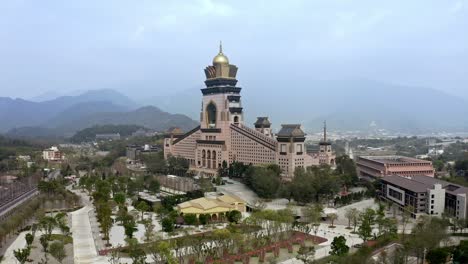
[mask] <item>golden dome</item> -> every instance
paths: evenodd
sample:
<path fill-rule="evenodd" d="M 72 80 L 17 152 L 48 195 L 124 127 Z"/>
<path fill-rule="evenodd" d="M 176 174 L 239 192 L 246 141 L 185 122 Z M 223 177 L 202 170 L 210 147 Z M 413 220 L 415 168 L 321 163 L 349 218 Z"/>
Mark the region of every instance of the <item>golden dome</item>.
<path fill-rule="evenodd" d="M 214 57 L 213 62 L 214 66 L 216 64 L 229 64 L 229 60 L 228 60 L 227 56 L 224 55 L 222 51 L 222 44 L 220 43 L 219 53 Z"/>

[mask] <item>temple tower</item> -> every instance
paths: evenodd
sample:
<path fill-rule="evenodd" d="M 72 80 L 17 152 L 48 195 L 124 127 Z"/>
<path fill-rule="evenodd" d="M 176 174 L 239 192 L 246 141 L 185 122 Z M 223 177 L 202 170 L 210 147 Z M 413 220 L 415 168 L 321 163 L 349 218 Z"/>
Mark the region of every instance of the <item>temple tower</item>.
<path fill-rule="evenodd" d="M 332 153 L 332 148 L 331 144 L 327 139 L 327 130 L 326 121 L 324 121 L 323 134 L 323 139 L 320 141 L 319 146 L 319 164 L 326 164 L 332 166 L 336 165 L 335 164 L 335 156 L 333 152 Z"/>
<path fill-rule="evenodd" d="M 272 137 L 271 124 L 271 123 L 268 118 L 269 117 L 257 117 L 257 121 L 254 124 L 256 130 L 261 133 L 269 137 Z"/>
<path fill-rule="evenodd" d="M 221 129 L 229 127 L 230 124 L 243 124 L 243 115 L 240 92 L 241 88 L 236 86 L 237 82 L 236 75 L 238 69 L 235 65 L 229 64 L 229 60 L 222 50 L 222 46 L 220 43 L 219 52 L 214 58 L 212 65 L 205 68 L 206 82 L 205 80 L 206 88 L 201 89 L 203 97 L 202 107 L 200 116 L 201 126 L 202 129 Z"/>

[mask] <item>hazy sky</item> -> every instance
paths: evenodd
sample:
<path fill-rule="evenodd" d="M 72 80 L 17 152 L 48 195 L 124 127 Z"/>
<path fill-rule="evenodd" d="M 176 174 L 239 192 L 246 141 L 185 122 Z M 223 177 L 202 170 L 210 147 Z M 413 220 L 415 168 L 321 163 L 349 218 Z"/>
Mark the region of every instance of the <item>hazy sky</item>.
<path fill-rule="evenodd" d="M 468 98 L 468 2 L 457 0 L 402 0 L 380 1 L 373 0 L 271 1 L 240 1 L 188 0 L 178 1 L 56 0 L 0 0 L 0 96 L 32 97 L 48 91 L 63 93 L 78 90 L 113 88 L 126 92 L 145 91 L 139 95 L 156 95 L 201 86 L 204 79 L 203 68 L 210 63 L 217 51 L 219 39 L 223 41 L 225 52 L 233 63 L 239 66 L 239 77 L 242 83 L 269 78 L 289 78 L 300 85 L 307 81 L 293 76 L 306 76 L 313 79 L 337 79 L 360 78 L 417 86 L 431 87 Z"/>

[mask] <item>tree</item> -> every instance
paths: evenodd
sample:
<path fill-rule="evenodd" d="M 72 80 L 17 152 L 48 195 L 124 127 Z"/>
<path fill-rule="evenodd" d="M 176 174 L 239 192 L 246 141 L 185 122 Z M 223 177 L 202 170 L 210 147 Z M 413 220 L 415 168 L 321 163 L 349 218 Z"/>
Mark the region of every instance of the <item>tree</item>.
<path fill-rule="evenodd" d="M 152 219 L 144 219 L 143 222 L 145 229 L 145 235 L 146 241 L 150 241 L 151 238 L 153 234 L 154 227 L 155 227 L 153 223 L 152 224 Z"/>
<path fill-rule="evenodd" d="M 60 263 L 62 263 L 63 260 L 66 256 L 66 254 L 63 243 L 59 241 L 56 241 L 50 244 L 49 253 Z"/>
<path fill-rule="evenodd" d="M 356 227 L 359 222 L 360 211 L 356 208 L 352 208 L 351 210 L 352 212 L 350 213 L 351 217 L 351 221 L 353 226 L 353 233 L 357 232 L 356 231 Z"/>
<path fill-rule="evenodd" d="M 329 214 L 327 215 L 331 223 L 330 227 L 334 228 L 332 227 L 334 227 L 333 223 L 334 225 L 334 221 L 338 219 L 338 215 L 334 213 Z"/>
<path fill-rule="evenodd" d="M 61 212 L 55 215 L 55 220 L 56 224 L 64 235 L 68 235 L 69 231 L 70 233 L 70 228 L 68 227 L 66 217 L 66 213 Z"/>
<path fill-rule="evenodd" d="M 201 225 L 206 225 L 208 223 L 209 219 L 209 215 L 205 214 L 201 214 L 200 216 L 199 214 L 199 221 Z"/>
<path fill-rule="evenodd" d="M 431 264 L 445 264 L 447 260 L 449 253 L 446 249 L 438 248 L 437 248 L 429 251 L 426 255 L 426 260 Z"/>
<path fill-rule="evenodd" d="M 34 240 L 34 235 L 30 233 L 27 233 L 25 236 L 26 244 L 27 242 L 27 247 L 31 247 L 32 244 Z"/>
<path fill-rule="evenodd" d="M 365 241 L 367 241 L 372 235 L 372 226 L 374 222 L 375 215 L 375 211 L 373 209 L 368 208 L 363 212 L 362 212 L 360 216 L 361 226 L 360 224 L 358 233 L 361 238 Z"/>
<path fill-rule="evenodd" d="M 301 246 L 298 251 L 297 254 L 296 258 L 304 262 L 305 263 L 313 263 L 315 255 L 315 247 L 313 246 L 310 247 L 306 246 Z"/>
<path fill-rule="evenodd" d="M 320 222 L 322 215 L 323 211 L 323 207 L 319 204 L 315 204 L 314 206 L 310 206 L 306 207 L 302 210 L 305 220 L 307 223 L 312 224 L 312 229 L 314 233 L 315 237 L 314 236 L 314 240 L 317 235 L 320 226 Z"/>
<path fill-rule="evenodd" d="M 241 212 L 237 210 L 232 210 L 234 211 L 230 211 L 227 213 L 227 217 L 229 222 L 233 223 L 233 222 L 237 224 L 241 219 L 242 218 L 242 214 Z"/>
<path fill-rule="evenodd" d="M 22 264 L 26 263 L 30 254 L 31 248 L 29 247 L 27 247 L 23 249 L 14 250 L 13 252 L 16 259 Z"/>
<path fill-rule="evenodd" d="M 49 239 L 52 233 L 53 229 L 57 224 L 56 220 L 54 217 L 48 216 L 43 216 L 39 221 L 39 225 L 42 230 L 43 230 L 47 237 L 47 239 Z"/>
<path fill-rule="evenodd" d="M 155 154 L 143 155 L 141 157 L 142 160 L 145 164 L 149 172 L 157 174 L 164 174 L 166 173 L 168 168 L 167 165 L 166 161 L 164 158 L 164 153 L 161 151 Z"/>
<path fill-rule="evenodd" d="M 146 256 L 145 252 L 138 244 L 138 243 L 137 239 L 133 238 L 127 238 L 126 241 L 129 246 L 128 249 L 129 252 L 128 253 L 129 256 L 132 260 L 132 264 L 146 264 L 145 259 L 146 261 Z"/>
<path fill-rule="evenodd" d="M 331 245 L 331 250 L 329 253 L 332 255 L 338 256 L 342 256 L 348 253 L 349 249 L 349 248 L 346 244 L 346 240 L 344 236 L 337 236 L 339 237 L 334 237 L 333 241 Z"/>
<path fill-rule="evenodd" d="M 159 181 L 155 179 L 151 179 L 148 185 L 148 190 L 154 194 L 155 193 L 159 192 L 160 186 L 160 185 Z"/>
<path fill-rule="evenodd" d="M 343 155 L 336 158 L 336 167 L 335 171 L 338 173 L 343 181 L 343 183 L 347 185 L 351 185 L 355 184 L 358 180 L 357 171 L 356 166 L 354 162 L 350 157 L 346 155 Z"/>
<path fill-rule="evenodd" d="M 187 225 L 196 225 L 198 221 L 197 216 L 194 214 L 186 214 L 182 217 L 184 218 L 184 223 Z"/>
<path fill-rule="evenodd" d="M 274 198 L 278 191 L 281 181 L 280 174 L 278 174 L 276 170 L 272 168 L 258 167 L 253 168 L 253 175 L 251 176 L 252 188 L 259 196 L 263 198 Z"/>
<path fill-rule="evenodd" d="M 133 217 L 132 216 L 127 214 L 127 215 L 123 221 L 123 225 L 125 234 L 127 238 L 133 238 L 133 234 L 136 230 L 137 232 L 136 223 Z"/>
<path fill-rule="evenodd" d="M 406 227 L 409 222 L 410 222 L 412 215 L 413 210 L 414 212 L 414 207 L 410 205 L 406 206 L 405 206 L 402 213 L 400 222 L 402 227 L 402 234 L 403 241 L 405 238 Z"/>
<path fill-rule="evenodd" d="M 165 241 L 160 241 L 162 242 L 154 243 L 150 248 L 151 256 L 155 263 L 160 263 L 175 264 L 178 262 L 175 258 L 172 253 L 172 245 Z"/>
<path fill-rule="evenodd" d="M 150 208 L 146 202 L 145 201 L 141 201 L 137 204 L 136 209 L 139 210 L 141 213 L 141 220 L 143 220 L 144 212 L 148 211 Z"/>
<path fill-rule="evenodd" d="M 117 192 L 119 193 L 115 193 L 113 198 L 114 200 L 119 206 L 123 206 L 125 202 L 126 198 L 126 197 L 125 193 L 121 192 Z"/>
<path fill-rule="evenodd" d="M 47 255 L 49 243 L 48 237 L 44 235 L 40 237 L 40 243 L 43 249 L 44 255 L 46 261 L 46 263 L 48 258 Z"/>
<path fill-rule="evenodd" d="M 164 217 L 161 224 L 164 232 L 168 232 L 168 233 L 173 231 L 174 229 L 174 221 L 173 219 L 169 217 Z"/>

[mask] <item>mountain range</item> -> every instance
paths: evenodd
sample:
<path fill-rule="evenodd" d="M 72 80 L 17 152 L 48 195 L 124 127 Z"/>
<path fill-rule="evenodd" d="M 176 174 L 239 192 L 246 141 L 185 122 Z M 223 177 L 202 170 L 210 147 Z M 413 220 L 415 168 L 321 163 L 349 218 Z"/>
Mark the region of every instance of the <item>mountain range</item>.
<path fill-rule="evenodd" d="M 37 102 L 21 99 L 14 99 L 0 96 L 0 131 L 10 136 L 31 137 L 43 137 L 52 136 L 57 137 L 70 136 L 79 130 L 96 125 L 113 124 L 138 125 L 158 131 L 162 131 L 174 126 L 180 127 L 184 130 L 189 130 L 197 125 L 193 120 L 184 115 L 167 113 L 154 106 L 148 106 L 142 107 L 124 95 L 113 90 L 108 89 L 88 91 L 76 96 L 61 96 L 55 99 Z"/>
<path fill-rule="evenodd" d="M 354 130 L 366 131 L 378 128 L 394 132 L 417 133 L 449 131 L 468 131 L 468 123 L 465 119 L 468 115 L 468 102 L 461 98 L 434 89 L 419 87 L 411 87 L 366 80 L 308 80 L 300 85 L 291 84 L 289 80 L 282 80 L 278 78 L 274 83 L 267 80 L 250 81 L 247 86 L 242 86 L 242 101 L 246 122 L 251 125 L 255 122 L 257 116 L 269 116 L 274 128 L 278 129 L 280 124 L 291 123 L 301 123 L 306 131 L 317 131 L 322 129 L 324 119 L 331 130 L 345 131 Z M 180 91 L 168 96 L 151 97 L 149 100 L 163 109 L 170 112 L 177 111 L 196 119 L 199 113 L 201 96 L 200 87 L 187 90 Z"/>
<path fill-rule="evenodd" d="M 252 124 L 258 116 L 269 116 L 274 128 L 278 129 L 282 123 L 301 123 L 306 131 L 319 131 L 326 119 L 328 128 L 337 131 L 384 129 L 390 131 L 416 134 L 421 133 L 446 131 L 451 132 L 468 131 L 468 124 L 465 120 L 468 115 L 468 104 L 465 100 L 434 89 L 418 87 L 411 87 L 365 80 L 308 80 L 300 85 L 296 85 L 285 79 L 252 80 L 240 85 L 245 118 L 247 124 Z M 184 90 L 176 90 L 173 94 L 161 96 L 145 96 L 136 89 L 126 95 L 126 90 L 119 92 L 109 89 L 88 91 L 74 96 L 60 96 L 54 99 L 37 101 L 0 97 L 0 133 L 6 133 L 13 136 L 70 136 L 79 130 L 96 125 L 114 124 L 119 125 L 137 125 L 161 131 L 176 125 L 186 131 L 196 126 L 200 110 L 201 95 L 200 87 Z M 146 100 L 130 99 L 135 93 Z M 46 95 L 52 96 L 53 92 Z"/>

